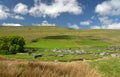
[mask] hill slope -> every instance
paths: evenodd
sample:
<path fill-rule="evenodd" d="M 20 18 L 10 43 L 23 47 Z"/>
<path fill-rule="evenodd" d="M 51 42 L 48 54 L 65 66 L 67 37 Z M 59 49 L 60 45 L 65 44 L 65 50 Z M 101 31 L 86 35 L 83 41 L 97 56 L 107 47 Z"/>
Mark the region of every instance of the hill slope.
<path fill-rule="evenodd" d="M 73 47 L 90 46 L 101 46 L 105 47 L 103 46 L 116 45 L 120 45 L 120 34 L 119 36 L 120 30 L 92 30 L 94 29 L 90 30 L 74 30 L 62 27 L 54 26 L 22 26 L 20 27 L 0 27 L 0 36 L 11 36 L 16 35 L 23 36 L 27 42 L 27 47 L 36 47 L 40 48 L 38 47 L 45 48 L 56 48 Z"/>

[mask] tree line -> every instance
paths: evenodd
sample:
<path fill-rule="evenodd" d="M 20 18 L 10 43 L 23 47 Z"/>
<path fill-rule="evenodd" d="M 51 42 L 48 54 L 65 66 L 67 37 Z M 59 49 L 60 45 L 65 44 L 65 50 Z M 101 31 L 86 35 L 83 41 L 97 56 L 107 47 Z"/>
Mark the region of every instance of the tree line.
<path fill-rule="evenodd" d="M 24 38 L 20 36 L 2 36 L 4 37 L 0 37 L 0 53 L 5 54 L 16 54 L 18 52 L 24 52 L 24 48 L 25 42 Z"/>

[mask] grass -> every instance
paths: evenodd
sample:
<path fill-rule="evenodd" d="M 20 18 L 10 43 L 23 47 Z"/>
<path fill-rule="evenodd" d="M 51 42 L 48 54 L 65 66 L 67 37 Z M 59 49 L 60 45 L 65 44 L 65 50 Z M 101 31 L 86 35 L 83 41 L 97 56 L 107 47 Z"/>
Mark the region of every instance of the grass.
<path fill-rule="evenodd" d="M 40 39 L 40 41 L 27 44 L 26 47 L 37 48 L 71 48 L 78 47 L 80 46 L 76 43 L 72 41 L 66 40 L 48 40 Z"/>
<path fill-rule="evenodd" d="M 15 54 L 17 55 L 0 55 L 0 77 L 46 77 L 92 77 L 102 77 L 101 74 L 105 77 L 120 77 L 120 58 L 111 58 L 99 60 L 100 56 L 90 55 L 82 54 L 84 55 L 73 55 L 69 54 L 63 57 L 55 56 L 45 56 L 35 59 L 34 60 L 34 55 L 30 54 L 32 55 L 23 54 L 25 55 Z M 119 36 L 120 30 L 72 30 L 67 28 L 54 26 L 55 27 L 50 27 L 40 26 L 42 27 L 34 26 L 29 26 L 25 27 L 21 26 L 22 27 L 0 27 L 0 36 L 13 36 L 18 35 L 24 37 L 26 41 L 26 46 L 24 47 L 39 48 L 79 48 L 84 50 L 88 52 L 108 52 L 104 48 L 111 46 L 120 46 L 120 34 Z M 53 61 L 57 60 L 64 61 L 80 61 L 80 59 L 94 60 L 95 61 L 90 61 L 90 64 L 93 68 L 91 69 L 88 64 L 84 63 L 80 63 L 75 62 L 65 63 L 57 62 L 59 63 L 47 62 L 36 62 L 37 61 Z M 61 53 L 54 53 L 49 51 L 47 52 L 35 52 L 38 54 L 64 54 L 63 52 Z M 18 59 L 23 59 L 26 61 L 16 60 Z M 94 68 L 96 68 L 100 71 L 100 73 L 95 69 Z M 36 61 L 34 62 L 31 62 L 31 60 L 34 61 Z"/>
<path fill-rule="evenodd" d="M 24 77 L 28 76 L 27 77 L 31 75 L 31 72 L 32 74 L 32 76 L 35 77 L 41 75 L 39 76 L 46 74 L 47 72 L 47 77 L 59 77 L 61 74 L 58 73 L 58 72 L 62 71 L 62 76 L 64 74 L 65 77 L 73 77 L 73 73 L 74 75 L 74 77 L 94 77 L 95 74 L 95 77 L 97 77 L 97 75 L 101 77 L 120 77 L 120 60 L 119 56 L 118 58 L 107 58 L 101 59 L 90 61 L 89 62 L 89 63 L 91 67 L 88 68 L 89 64 L 88 66 L 88 63 L 86 67 L 86 62 L 67 62 L 63 63 L 59 62 L 40 62 L 32 60 L 34 61 L 34 62 L 26 60 L 24 61 L 11 58 L 7 58 L 7 57 L 0 56 L 0 76 L 2 77 L 6 77 L 8 76 L 13 77 L 13 76 L 15 77 L 20 74 L 20 76 L 18 77 Z M 43 60 L 52 59 L 50 60 L 55 59 L 55 57 L 48 57 L 50 58 L 41 57 L 46 59 Z M 53 73 L 51 74 L 48 76 L 49 72 L 48 74 L 48 68 L 50 73 L 51 72 Z M 67 58 L 71 59 L 70 58 L 72 57 L 68 56 L 64 59 L 67 60 L 66 58 Z M 61 57 L 56 57 L 57 60 L 58 59 L 65 60 L 60 58 Z M 44 73 L 41 74 L 41 70 L 44 70 Z M 93 55 L 89 56 L 87 57 L 92 57 Z M 86 69 L 86 68 L 90 70 L 88 71 Z M 57 69 L 57 73 L 56 72 L 55 70 Z M 24 72 L 27 70 L 27 73 Z M 35 71 L 37 72 L 32 72 L 34 70 Z M 52 74 L 56 74 L 55 76 L 53 75 Z M 60 68 L 62 69 L 58 69 L 58 67 Z M 88 72 L 89 72 L 89 73 L 88 75 L 87 71 Z M 37 59 L 40 60 L 40 58 Z M 32 71 L 30 71 L 31 68 Z M 72 71 L 69 70 L 73 69 L 72 70 Z M 15 56 L 10 56 L 13 57 Z M 78 56 L 73 56 L 76 57 Z M 93 73 L 90 73 L 90 71 L 91 72 Z M 98 71 L 99 69 L 99 73 Z M 39 74 L 38 72 L 39 70 Z M 44 76 L 46 77 L 46 75 Z M 42 77 L 44 77 L 43 75 Z M 29 68 L 30 66 L 30 69 Z M 74 67 L 76 68 L 73 68 Z M 10 70 L 12 71 L 9 71 Z M 83 73 L 80 73 L 81 72 Z"/>
<path fill-rule="evenodd" d="M 117 46 L 119 45 L 120 47 L 120 35 L 119 37 L 120 30 L 72 30 L 67 28 L 55 26 L 54 27 L 50 27 L 40 26 L 42 27 L 34 26 L 30 26 L 24 27 L 26 26 L 22 27 L 24 26 L 20 27 L 0 27 L 0 36 L 10 36 L 15 35 L 13 36 L 18 35 L 24 37 L 26 41 L 26 46 L 29 47 L 50 48 L 57 47 L 55 48 L 68 47 L 79 47 L 90 46 L 95 47 L 93 46 L 97 47 L 96 46 L 100 47 L 104 47 L 112 45 L 117 45 Z M 37 42 L 33 42 L 31 41 L 36 40 L 37 38 Z"/>
<path fill-rule="evenodd" d="M 14 55 L 16 54 L 12 55 L 0 55 L 1 57 L 5 56 L 4 57 L 18 59 L 31 60 L 37 61 L 35 60 L 44 61 L 66 61 L 64 62 L 71 61 L 81 61 L 82 59 L 91 60 L 97 59 L 101 57 L 99 56 L 91 55 L 87 54 L 79 55 L 66 55 L 62 57 L 58 56 L 46 56 L 40 57 L 35 59 L 34 56 L 35 55 L 31 55 L 23 54 L 25 55 L 21 54 L 23 55 L 19 54 Z"/>
<path fill-rule="evenodd" d="M 105 77 L 120 77 L 120 58 L 109 58 L 107 59 L 100 60 L 96 61 L 92 61 L 90 64 L 93 66 L 91 67 L 97 67 L 101 72 L 104 76 Z"/>
<path fill-rule="evenodd" d="M 66 61 L 64 62 L 71 61 L 80 61 L 85 59 L 86 60 L 92 60 L 100 58 L 99 56 L 91 55 L 67 55 L 63 57 L 55 56 L 49 56 L 45 57 L 47 56 L 43 57 L 45 56 L 38 58 L 38 60 L 45 61 Z"/>
<path fill-rule="evenodd" d="M 28 54 L 24 55 L 15 54 L 11 54 L 9 55 L 0 55 L 1 57 L 5 56 L 4 57 L 17 59 L 21 59 L 30 60 L 34 60 L 34 56 L 32 55 L 26 55 Z"/>
<path fill-rule="evenodd" d="M 67 40 L 72 39 L 72 37 L 67 35 L 61 35 L 59 36 L 48 36 L 43 38 L 46 39 L 66 39 Z"/>
<path fill-rule="evenodd" d="M 54 52 L 51 50 L 46 50 L 48 51 L 42 50 L 38 51 L 36 51 L 35 54 L 46 54 L 44 55 L 51 54 L 69 54 L 71 53 L 65 52 Z"/>
<path fill-rule="evenodd" d="M 79 63 L 75 62 L 67 63 L 63 63 L 57 62 L 59 63 L 49 62 L 36 62 L 20 61 L 11 61 L 7 60 L 9 61 L 0 61 L 0 77 L 9 77 L 7 76 L 12 77 L 91 77 L 89 76 L 94 77 L 102 77 L 102 75 L 96 70 L 98 69 L 91 69 L 87 63 Z"/>
<path fill-rule="evenodd" d="M 80 46 L 81 45 L 93 46 L 96 47 L 94 46 L 99 47 L 106 47 L 110 45 L 111 44 L 100 40 L 94 40 L 88 39 L 86 40 L 79 41 Z"/>

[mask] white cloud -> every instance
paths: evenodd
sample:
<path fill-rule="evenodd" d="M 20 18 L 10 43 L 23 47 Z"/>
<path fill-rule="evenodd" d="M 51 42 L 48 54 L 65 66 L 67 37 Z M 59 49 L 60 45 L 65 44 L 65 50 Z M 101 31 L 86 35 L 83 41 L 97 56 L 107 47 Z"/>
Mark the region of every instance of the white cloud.
<path fill-rule="evenodd" d="M 91 24 L 93 22 L 91 21 L 87 20 L 89 21 L 82 21 L 81 20 L 80 25 L 83 25 L 87 26 Z"/>
<path fill-rule="evenodd" d="M 99 26 L 92 26 L 91 29 L 120 29 L 120 23 L 111 23 L 113 24 Z"/>
<path fill-rule="evenodd" d="M 12 15 L 11 11 L 12 10 L 7 7 L 3 5 L 0 5 L 0 19 L 2 20 L 3 19 L 7 19 L 8 17 L 21 20 L 25 20 L 23 19 L 25 18 L 19 15 L 17 15 L 13 13 Z"/>
<path fill-rule="evenodd" d="M 28 6 L 22 3 L 18 3 L 14 8 L 13 11 L 16 13 L 24 15 L 28 13 L 29 12 L 28 7 Z"/>
<path fill-rule="evenodd" d="M 107 25 L 112 24 L 113 21 L 109 18 L 104 16 L 105 17 L 99 17 L 100 22 L 104 25 Z"/>
<path fill-rule="evenodd" d="M 20 20 L 24 20 L 24 17 L 18 15 L 14 15 L 10 17 L 16 19 Z"/>
<path fill-rule="evenodd" d="M 50 4 L 50 5 L 40 2 L 38 1 L 40 0 L 35 0 L 35 2 L 34 7 L 31 8 L 29 12 L 32 16 L 39 17 L 44 17 L 48 16 L 54 18 L 58 16 L 62 13 L 71 13 L 77 15 L 82 13 L 82 6 L 81 8 L 76 0 L 53 0 L 55 1 Z"/>
<path fill-rule="evenodd" d="M 11 23 L 3 23 L 2 26 L 23 26 L 21 24 Z"/>
<path fill-rule="evenodd" d="M 111 24 L 105 27 L 108 29 L 120 29 L 120 23 L 114 23 L 112 24 Z"/>
<path fill-rule="evenodd" d="M 102 27 L 100 26 L 91 26 L 91 29 L 102 29 Z"/>
<path fill-rule="evenodd" d="M 0 5 L 0 19 L 7 19 L 9 16 L 9 12 L 8 14 L 9 10 L 6 6 L 2 5 Z"/>
<path fill-rule="evenodd" d="M 106 0 L 108 1 L 104 1 L 103 3 L 97 5 L 95 11 L 95 12 L 100 14 L 101 15 L 120 15 L 120 0 Z"/>
<path fill-rule="evenodd" d="M 44 21 L 40 24 L 43 26 L 55 26 L 55 24 L 51 24 L 47 22 L 49 21 L 44 20 L 46 21 Z"/>
<path fill-rule="evenodd" d="M 119 20 L 116 19 L 120 16 L 120 0 L 107 0 L 103 2 L 102 3 L 97 5 L 95 9 L 95 12 L 99 14 L 101 16 L 98 18 L 101 23 L 101 26 L 93 26 L 96 27 L 102 28 L 100 29 L 120 29 L 120 25 Z M 117 18 L 115 17 L 118 16 Z"/>
<path fill-rule="evenodd" d="M 72 24 L 68 23 L 68 27 L 74 29 L 80 29 L 80 27 L 78 25 L 74 24 Z"/>
<path fill-rule="evenodd" d="M 39 26 L 56 26 L 56 24 L 47 23 L 49 22 L 45 20 L 44 22 L 43 20 L 41 24 L 34 24 L 32 25 Z"/>

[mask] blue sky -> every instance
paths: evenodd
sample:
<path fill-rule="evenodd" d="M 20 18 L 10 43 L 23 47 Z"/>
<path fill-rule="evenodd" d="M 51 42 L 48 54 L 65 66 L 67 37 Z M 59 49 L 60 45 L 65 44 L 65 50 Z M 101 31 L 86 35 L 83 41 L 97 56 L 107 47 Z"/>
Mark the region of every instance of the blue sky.
<path fill-rule="evenodd" d="M 62 26 L 71 28 L 76 29 L 120 29 L 120 0 L 0 0 L 0 25 L 3 26 L 7 25 L 8 26 L 35 26 L 33 25 L 40 26 Z"/>

